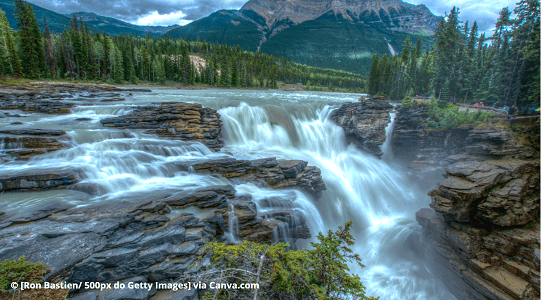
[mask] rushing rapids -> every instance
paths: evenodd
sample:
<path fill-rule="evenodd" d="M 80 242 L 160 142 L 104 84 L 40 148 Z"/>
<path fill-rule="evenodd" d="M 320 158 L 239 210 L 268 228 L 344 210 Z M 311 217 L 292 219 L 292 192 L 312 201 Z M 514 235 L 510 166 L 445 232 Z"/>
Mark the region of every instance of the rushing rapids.
<path fill-rule="evenodd" d="M 7 174 L 25 170 L 41 170 L 51 168 L 82 170 L 85 175 L 72 189 L 22 193 L 12 192 L 0 196 L 0 210 L 13 213 L 32 206 L 55 200 L 81 206 L 102 201 L 114 201 L 145 197 L 157 197 L 182 189 L 195 189 L 207 186 L 229 184 L 234 186 L 239 195 L 251 195 L 260 215 L 270 218 L 276 217 L 282 209 L 295 210 L 295 214 L 289 217 L 288 222 L 297 223 L 304 217 L 313 237 L 306 241 L 298 240 L 295 247 L 309 247 L 308 241 L 315 241 L 316 233 L 334 229 L 350 220 L 354 222 L 355 252 L 362 257 L 365 268 L 352 270 L 360 275 L 367 288 L 367 294 L 381 296 L 381 299 L 453 299 L 452 295 L 426 270 L 418 245 L 421 241 L 420 227 L 414 217 L 416 211 L 428 205 L 427 191 L 410 180 L 406 172 L 393 164 L 387 141 L 382 147 L 384 160 L 379 159 L 347 145 L 343 130 L 329 118 L 335 103 L 357 100 L 359 95 L 306 92 L 211 90 L 182 91 L 157 89 L 150 94 L 136 94 L 124 103 L 74 107 L 71 115 L 32 115 L 21 112 L 25 126 L 36 128 L 59 129 L 66 131 L 71 138 L 71 147 L 35 157 L 28 161 L 7 162 L 0 165 L 0 173 Z M 199 103 L 206 107 L 217 109 L 223 123 L 222 135 L 226 146 L 219 152 L 214 152 L 202 144 L 168 140 L 139 130 L 103 128 L 99 122 L 104 118 L 128 114 L 135 106 L 168 101 Z M 279 159 L 300 159 L 320 168 L 327 188 L 320 200 L 314 201 L 298 190 L 273 190 L 250 183 L 244 183 L 182 169 L 178 165 L 210 158 L 217 159 L 230 157 L 250 160 L 271 157 Z M 238 241 L 238 221 L 234 217 L 234 202 L 230 211 L 229 230 L 225 235 L 229 241 Z M 289 241 L 288 229 L 280 225 L 274 234 L 275 241 Z M 15 125 L 0 123 L 3 128 L 12 129 Z M 389 137 L 392 129 L 391 123 L 386 130 Z"/>

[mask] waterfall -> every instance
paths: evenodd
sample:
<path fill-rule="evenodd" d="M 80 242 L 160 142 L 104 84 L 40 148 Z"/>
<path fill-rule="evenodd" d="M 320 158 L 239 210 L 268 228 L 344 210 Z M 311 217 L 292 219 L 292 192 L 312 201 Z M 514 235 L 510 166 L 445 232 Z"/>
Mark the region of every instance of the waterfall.
<path fill-rule="evenodd" d="M 385 130 L 386 136 L 386 137 L 385 141 L 383 145 L 381 145 L 381 149 L 383 153 L 382 158 L 384 161 L 388 162 L 394 158 L 391 145 L 392 135 L 394 127 L 394 121 L 396 116 L 396 112 L 390 112 L 390 122 L 386 128 Z"/>
<path fill-rule="evenodd" d="M 73 140 L 71 147 L 35 157 L 28 161 L 13 161 L 0 164 L 0 174 L 59 168 L 80 171 L 82 184 L 98 192 L 91 195 L 68 189 L 4 193 L 0 199 L 0 210 L 11 213 L 23 212 L 33 206 L 52 201 L 63 201 L 76 205 L 87 205 L 102 201 L 130 200 L 152 197 L 158 199 L 172 193 L 187 192 L 210 185 L 233 185 L 239 196 L 250 196 L 258 211 L 258 217 L 272 219 L 278 222 L 274 235 L 275 241 L 292 241 L 291 236 L 308 226 L 313 237 L 305 241 L 298 240 L 293 247 L 308 247 L 318 233 L 333 230 L 349 221 L 353 221 L 352 234 L 356 240 L 354 251 L 360 255 L 366 268 L 361 269 L 351 266 L 351 270 L 360 276 L 367 289 L 367 294 L 395 300 L 426 299 L 446 300 L 454 298 L 425 268 L 416 248 L 420 243 L 420 227 L 414 219 L 415 212 L 430 201 L 425 191 L 409 180 L 406 172 L 393 164 L 389 146 L 393 120 L 386 130 L 387 139 L 383 147 L 384 159 L 380 160 L 347 144 L 343 130 L 330 119 L 332 108 L 326 104 L 357 100 L 360 95 L 336 93 L 228 90 L 163 90 L 150 94 L 135 94 L 124 103 L 74 107 L 71 115 L 55 115 L 33 114 L 24 118 L 25 128 L 64 129 Z M 170 101 L 194 102 L 219 110 L 223 123 L 222 133 L 226 143 L 223 151 L 213 152 L 202 144 L 163 139 L 140 130 L 127 130 L 104 128 L 98 120 L 128 113 L 139 105 Z M 206 174 L 197 174 L 185 167 L 195 162 L 226 157 L 249 159 L 275 157 L 279 159 L 300 159 L 320 168 L 327 188 L 320 200 L 314 201 L 298 190 L 275 190 L 250 183 L 242 183 Z M 234 200 L 229 202 L 229 241 L 238 240 L 239 227 Z M 197 209 L 192 207 L 170 213 L 188 213 L 203 214 Z M 0 120 L 4 128 L 18 128 L 9 124 L 8 117 Z M 18 146 L 4 143 L 2 148 Z M 76 121 L 84 117 L 87 121 Z"/>
<path fill-rule="evenodd" d="M 384 299 L 453 299 L 440 282 L 429 275 L 416 253 L 415 245 L 420 243 L 420 227 L 414 219 L 415 212 L 422 207 L 426 207 L 429 201 L 427 194 L 409 180 L 405 172 L 390 166 L 385 162 L 347 145 L 343 130 L 329 118 L 332 109 L 329 105 L 305 116 L 297 117 L 290 115 L 294 128 L 272 123 L 264 108 L 241 103 L 240 105 L 219 110 L 224 124 L 224 134 L 226 138 L 226 149 L 237 155 L 253 159 L 274 156 L 280 159 L 302 159 L 320 168 L 327 188 L 321 199 L 312 203 L 318 212 L 304 211 L 309 219 L 316 220 L 315 224 L 309 224 L 313 237 L 320 231 L 335 230 L 349 220 L 353 221 L 353 235 L 356 239 L 355 252 L 359 254 L 367 268 L 361 269 L 353 267 L 353 271 L 360 275 L 370 295 L 377 295 Z M 389 136 L 392 130 L 392 122 L 386 131 Z M 291 136 L 296 136 L 299 141 L 292 141 Z M 275 235 L 283 234 L 281 228 Z"/>
<path fill-rule="evenodd" d="M 226 234 L 226 239 L 231 243 L 238 243 L 239 239 L 239 228 L 238 219 L 235 214 L 235 209 L 234 205 L 230 203 L 229 205 L 228 216 L 228 231 Z"/>

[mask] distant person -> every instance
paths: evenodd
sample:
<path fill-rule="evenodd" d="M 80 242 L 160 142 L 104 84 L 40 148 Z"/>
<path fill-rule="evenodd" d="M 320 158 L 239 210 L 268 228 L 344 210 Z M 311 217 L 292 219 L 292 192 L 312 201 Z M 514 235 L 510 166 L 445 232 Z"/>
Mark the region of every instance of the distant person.
<path fill-rule="evenodd" d="M 483 107 L 484 107 L 484 106 L 483 102 L 480 102 L 480 106 Z"/>
<path fill-rule="evenodd" d="M 512 106 L 509 110 L 508 115 L 514 115 L 515 113 L 515 106 Z"/>
<path fill-rule="evenodd" d="M 497 102 L 494 102 L 493 106 L 494 108 L 498 108 L 499 106 L 499 101 L 495 101 Z"/>
<path fill-rule="evenodd" d="M 480 104 L 476 102 L 474 105 L 474 106 L 478 107 L 479 105 Z"/>
<path fill-rule="evenodd" d="M 514 113 L 512 114 L 516 115 L 519 115 L 520 111 L 518 107 L 516 105 L 512 107 L 514 108 Z"/>
<path fill-rule="evenodd" d="M 509 107 L 506 105 L 505 104 L 503 108 L 502 108 L 505 112 L 506 115 L 510 114 L 509 113 Z"/>

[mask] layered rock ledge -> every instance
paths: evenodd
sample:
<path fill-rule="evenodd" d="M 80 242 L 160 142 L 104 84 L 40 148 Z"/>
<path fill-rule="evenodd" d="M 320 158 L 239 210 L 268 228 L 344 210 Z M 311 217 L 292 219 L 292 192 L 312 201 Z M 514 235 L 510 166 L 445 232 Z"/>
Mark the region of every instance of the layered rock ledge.
<path fill-rule="evenodd" d="M 308 162 L 299 160 L 277 161 L 276 158 L 267 158 L 255 160 L 239 160 L 232 158 L 225 158 L 227 159 L 214 160 L 197 163 L 191 165 L 194 171 L 200 173 L 209 173 L 220 174 L 227 178 L 234 178 L 238 180 L 254 182 L 261 181 L 265 182 L 269 186 L 276 189 L 291 188 L 295 188 L 305 192 L 316 198 L 321 197 L 322 191 L 326 189 L 325 184 L 321 176 L 321 172 L 319 168 L 312 166 L 307 166 Z"/>
<path fill-rule="evenodd" d="M 425 257 L 431 258 L 435 272 L 455 295 L 459 299 L 539 299 L 540 292 L 539 279 L 540 258 L 539 221 L 540 200 L 539 195 L 539 161 L 534 159 L 514 133 L 505 128 L 496 126 L 487 126 L 482 128 L 466 130 L 457 135 L 462 140 L 456 141 L 450 132 L 446 139 L 447 144 L 462 145 L 454 149 L 465 152 L 448 157 L 443 180 L 429 194 L 432 200 L 430 208 L 421 209 L 416 215 L 418 223 L 422 226 L 425 251 Z"/>
<path fill-rule="evenodd" d="M 146 129 L 146 132 L 167 138 L 188 141 L 201 142 L 212 150 L 217 151 L 223 146 L 223 142 L 219 135 L 221 131 L 221 123 L 220 116 L 217 111 L 209 108 L 203 108 L 201 104 L 179 103 L 163 103 L 156 106 L 150 106 L 140 107 L 128 115 L 105 119 L 100 121 L 104 126 L 109 127 L 135 129 Z"/>
<path fill-rule="evenodd" d="M 65 131 L 61 130 L 33 129 L 18 129 L 16 130 L 0 130 L 0 144 L 2 148 L 0 150 L 0 157 L 4 157 L 4 160 L 17 159 L 26 159 L 37 155 L 46 153 L 69 147 L 70 146 L 71 138 L 67 135 Z"/>
<path fill-rule="evenodd" d="M 380 147 L 385 142 L 386 134 L 385 130 L 390 121 L 390 113 L 394 107 L 387 102 L 381 101 L 370 101 L 366 100 L 361 102 L 343 104 L 337 109 L 332 112 L 331 117 L 338 125 L 344 129 L 346 140 L 348 144 L 353 144 L 359 149 L 368 152 L 380 158 L 383 154 Z"/>

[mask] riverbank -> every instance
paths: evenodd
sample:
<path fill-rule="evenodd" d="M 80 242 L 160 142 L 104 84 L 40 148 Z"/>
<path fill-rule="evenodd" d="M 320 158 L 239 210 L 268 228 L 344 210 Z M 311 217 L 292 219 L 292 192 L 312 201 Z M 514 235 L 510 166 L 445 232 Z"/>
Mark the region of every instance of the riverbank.
<path fill-rule="evenodd" d="M 109 88 L 109 87 L 132 88 L 162 88 L 169 89 L 192 90 L 215 89 L 249 90 L 274 90 L 269 88 L 251 87 L 217 87 L 199 84 L 186 86 L 178 84 L 161 84 L 139 83 L 135 84 L 125 83 L 117 84 L 109 82 L 82 81 L 62 80 L 48 80 L 42 81 L 36 80 L 5 78 L 0 80 L 0 90 L 14 90 L 17 85 L 29 86 L 30 89 L 32 85 L 70 85 L 82 87 L 88 86 Z M 306 85 L 298 84 L 287 84 L 279 82 L 276 90 L 287 91 L 314 91 L 334 93 L 358 93 L 361 91 L 354 91 L 342 89 L 330 89 L 326 87 L 307 87 Z"/>

